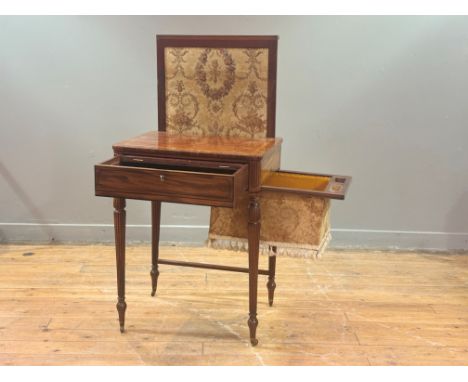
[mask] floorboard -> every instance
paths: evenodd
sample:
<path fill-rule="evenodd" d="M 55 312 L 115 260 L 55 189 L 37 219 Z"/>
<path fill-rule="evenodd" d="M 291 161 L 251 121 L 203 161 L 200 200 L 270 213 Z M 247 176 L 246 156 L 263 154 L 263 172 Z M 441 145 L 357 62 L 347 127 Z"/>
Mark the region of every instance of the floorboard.
<path fill-rule="evenodd" d="M 468 365 L 468 256 L 463 254 L 394 253 L 388 252 L 328 251 L 321 260 L 279 257 L 277 261 L 277 284 L 274 307 L 267 304 L 266 276 L 259 276 L 258 331 L 259 345 L 254 348 L 249 345 L 247 324 L 248 296 L 248 278 L 246 274 L 161 265 L 157 297 L 151 298 L 150 265 L 150 248 L 146 246 L 129 246 L 127 252 L 127 298 L 126 333 L 119 332 L 116 308 L 115 254 L 113 246 L 100 245 L 78 246 L 56 245 L 0 245 L 0 365 Z M 173 246 L 161 248 L 161 257 L 169 259 L 247 266 L 247 257 L 245 253 Z M 267 268 L 267 257 L 261 257 L 261 267 Z"/>

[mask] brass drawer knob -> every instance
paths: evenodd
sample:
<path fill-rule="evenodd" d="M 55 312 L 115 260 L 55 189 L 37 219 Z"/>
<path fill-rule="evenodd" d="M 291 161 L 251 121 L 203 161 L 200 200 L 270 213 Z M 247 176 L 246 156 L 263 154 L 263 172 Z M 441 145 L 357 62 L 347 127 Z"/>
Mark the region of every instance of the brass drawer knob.
<path fill-rule="evenodd" d="M 165 176 L 161 174 L 160 177 L 161 182 L 164 182 L 165 180 Z"/>

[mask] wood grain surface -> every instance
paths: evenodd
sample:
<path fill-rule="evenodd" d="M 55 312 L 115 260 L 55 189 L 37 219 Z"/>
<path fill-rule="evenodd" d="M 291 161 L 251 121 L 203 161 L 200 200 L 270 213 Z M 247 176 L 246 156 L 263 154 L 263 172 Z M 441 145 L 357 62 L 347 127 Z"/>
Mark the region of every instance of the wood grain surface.
<path fill-rule="evenodd" d="M 235 194 L 244 192 L 248 185 L 247 181 L 248 171 L 247 165 L 239 166 L 226 173 L 208 172 L 214 168 L 197 168 L 164 166 L 158 169 L 157 165 L 145 163 L 140 167 L 134 167 L 119 163 L 119 156 L 95 166 L 95 194 L 99 196 L 120 197 L 132 199 L 155 200 L 161 200 L 169 202 L 177 202 L 181 201 L 194 204 L 215 205 L 227 207 L 232 207 L 236 205 L 237 198 Z"/>
<path fill-rule="evenodd" d="M 274 149 L 276 145 L 281 145 L 283 139 L 279 138 L 249 139 L 245 138 L 207 136 L 203 137 L 197 136 L 193 136 L 171 135 L 164 132 L 151 131 L 113 145 L 115 154 L 140 155 L 153 155 L 182 156 L 186 158 L 190 156 L 197 157 L 201 156 L 215 158 L 239 159 L 243 160 L 250 158 L 255 158 L 260 159 L 270 150 Z"/>
<path fill-rule="evenodd" d="M 115 307 L 115 254 L 113 246 L 3 245 L 0 249 L 0 365 L 330 365 L 468 365 L 468 256 L 459 254 L 392 253 L 372 252 L 327 252 L 320 261 L 279 257 L 274 306 L 268 306 L 267 276 L 259 275 L 258 315 L 259 321 L 258 334 L 260 341 L 256 348 L 250 347 L 248 328 L 245 323 L 248 315 L 247 274 L 159 265 L 158 294 L 151 298 L 151 281 L 148 273 L 151 268 L 151 246 L 128 246 L 126 253 L 127 270 L 126 301 L 126 333 L 121 334 Z M 243 266 L 247 266 L 247 254 L 203 248 L 161 247 L 160 256 L 168 259 L 207 262 Z M 267 268 L 268 258 L 260 256 L 260 267 Z"/>

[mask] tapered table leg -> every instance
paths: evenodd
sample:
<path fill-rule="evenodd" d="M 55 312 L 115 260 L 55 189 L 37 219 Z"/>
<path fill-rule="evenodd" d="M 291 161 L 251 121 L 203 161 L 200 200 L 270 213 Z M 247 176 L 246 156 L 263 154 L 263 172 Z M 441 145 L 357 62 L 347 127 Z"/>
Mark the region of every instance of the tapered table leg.
<path fill-rule="evenodd" d="M 125 207 L 126 205 L 125 199 L 121 198 L 114 198 L 113 204 L 114 208 L 114 219 L 115 241 L 116 254 L 117 276 L 118 297 L 118 301 L 116 305 L 119 317 L 120 330 L 123 334 L 124 330 L 125 314 L 127 305 L 125 301 L 125 239 L 126 217 Z"/>
<path fill-rule="evenodd" d="M 157 289 L 157 285 L 159 274 L 158 266 L 159 248 L 160 227 L 161 201 L 151 201 L 152 207 L 152 268 L 150 273 L 152 281 L 152 291 L 151 296 L 155 295 Z"/>
<path fill-rule="evenodd" d="M 249 262 L 249 315 L 248 324 L 250 332 L 250 341 L 253 346 L 257 345 L 258 341 L 256 337 L 256 329 L 258 325 L 257 314 L 257 297 L 258 275 L 259 250 L 260 232 L 260 208 L 258 194 L 252 192 L 249 196 L 248 227 L 248 240 Z"/>
<path fill-rule="evenodd" d="M 268 281 L 266 285 L 268 290 L 268 296 L 269 306 L 273 305 L 274 296 L 274 292 L 276 287 L 275 278 L 276 266 L 276 247 L 272 247 L 273 251 L 275 254 L 274 256 L 269 256 L 269 263 L 268 270 L 269 274 L 268 277 Z"/>

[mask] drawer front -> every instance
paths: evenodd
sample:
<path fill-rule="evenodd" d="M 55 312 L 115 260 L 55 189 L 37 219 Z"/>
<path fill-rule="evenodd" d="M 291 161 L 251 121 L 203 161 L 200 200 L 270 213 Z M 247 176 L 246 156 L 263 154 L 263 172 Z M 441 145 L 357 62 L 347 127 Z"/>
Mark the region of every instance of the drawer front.
<path fill-rule="evenodd" d="M 145 158 L 132 158 L 137 163 L 122 162 L 122 158 L 117 157 L 95 166 L 95 190 L 97 196 L 123 197 L 124 198 L 150 200 L 160 200 L 170 202 L 190 203 L 230 207 L 234 206 L 236 199 L 236 190 L 246 188 L 241 184 L 247 181 L 247 167 L 239 165 L 228 170 L 226 165 L 221 164 L 217 167 L 212 162 L 203 167 L 203 162 L 197 162 L 196 166 L 191 162 L 179 161 L 175 164 L 169 163 L 162 158 L 159 164 L 157 158 L 152 158 L 147 163 Z"/>
<path fill-rule="evenodd" d="M 332 199 L 344 199 L 352 178 L 348 176 L 332 175 L 287 171 L 277 171 L 270 173 L 268 177 L 262 181 L 262 190 L 271 191 L 295 193 L 305 195 L 329 198 Z"/>

